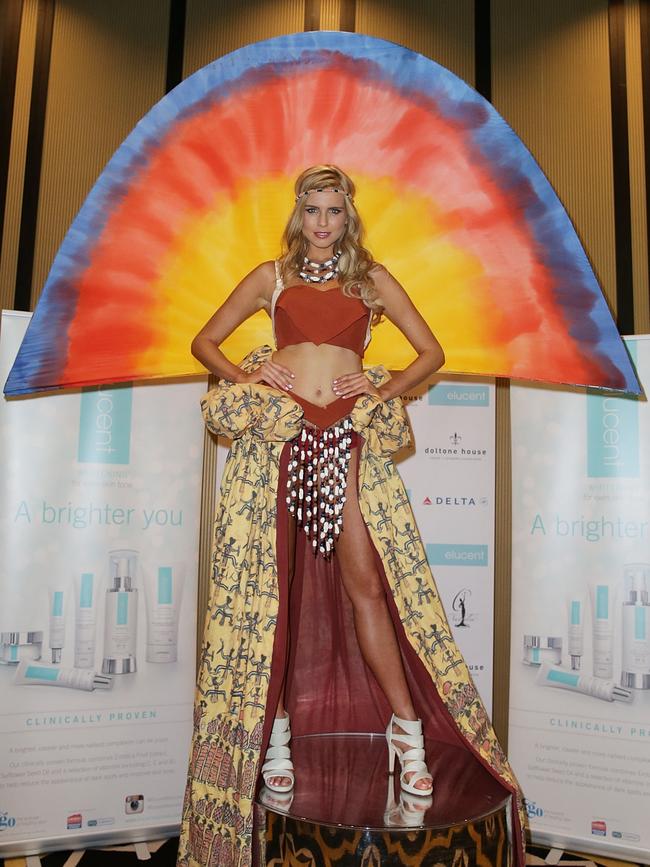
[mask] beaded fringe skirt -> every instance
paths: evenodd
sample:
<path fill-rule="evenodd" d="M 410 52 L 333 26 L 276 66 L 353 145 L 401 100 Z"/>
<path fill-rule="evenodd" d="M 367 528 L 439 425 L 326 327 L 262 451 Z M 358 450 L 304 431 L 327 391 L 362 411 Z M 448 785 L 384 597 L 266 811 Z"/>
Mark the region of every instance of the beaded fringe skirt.
<path fill-rule="evenodd" d="M 350 417 L 346 417 L 324 430 L 305 424 L 297 438 L 292 442 L 288 468 L 286 503 L 290 514 L 296 518 L 298 527 L 302 529 L 310 541 L 314 553 L 329 558 L 333 551 L 336 539 L 341 531 L 346 488 L 352 446 L 357 442 Z"/>

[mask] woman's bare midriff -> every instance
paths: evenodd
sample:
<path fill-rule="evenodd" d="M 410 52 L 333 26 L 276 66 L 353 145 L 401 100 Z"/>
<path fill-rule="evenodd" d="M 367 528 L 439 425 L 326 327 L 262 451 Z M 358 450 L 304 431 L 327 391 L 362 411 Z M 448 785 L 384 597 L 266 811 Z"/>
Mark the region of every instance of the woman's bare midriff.
<path fill-rule="evenodd" d="M 273 353 L 273 361 L 285 366 L 293 372 L 294 376 L 292 392 L 317 406 L 325 406 L 338 398 L 332 389 L 332 381 L 343 374 L 357 372 L 362 369 L 361 358 L 352 350 L 327 344 L 317 344 L 306 342 L 285 347 Z"/>

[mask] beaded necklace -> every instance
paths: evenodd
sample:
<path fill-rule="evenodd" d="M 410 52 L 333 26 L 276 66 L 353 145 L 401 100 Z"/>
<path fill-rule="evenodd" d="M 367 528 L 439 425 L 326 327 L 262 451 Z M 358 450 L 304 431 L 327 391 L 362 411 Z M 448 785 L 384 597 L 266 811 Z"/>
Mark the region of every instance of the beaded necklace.
<path fill-rule="evenodd" d="M 300 270 L 299 275 L 305 282 L 322 284 L 337 277 L 339 272 L 338 263 L 342 250 L 338 250 L 332 257 L 324 262 L 315 262 L 305 256 L 302 269 Z"/>

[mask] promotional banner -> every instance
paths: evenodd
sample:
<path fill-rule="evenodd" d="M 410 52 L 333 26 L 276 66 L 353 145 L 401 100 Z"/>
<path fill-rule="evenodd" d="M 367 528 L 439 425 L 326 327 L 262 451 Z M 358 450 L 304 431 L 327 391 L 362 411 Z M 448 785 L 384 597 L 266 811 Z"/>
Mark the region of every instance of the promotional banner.
<path fill-rule="evenodd" d="M 463 377 L 446 378 L 435 377 L 404 397 L 414 437 L 414 447 L 405 459 L 398 461 L 398 468 L 405 482 L 431 567 L 456 641 L 465 658 L 478 690 L 489 714 L 492 706 L 493 648 L 495 430 L 494 385 L 492 380 Z"/>
<path fill-rule="evenodd" d="M 188 757 L 195 675 L 195 615 L 203 430 L 199 402 L 206 381 L 196 379 L 149 385 L 102 387 L 0 403 L 0 448 L 4 465 L 0 504 L 0 542 L 3 570 L 0 576 L 0 856 L 23 854 L 111 841 L 147 839 L 178 829 Z M 29 321 L 29 314 L 4 312 L 0 335 L 0 376 L 6 376 Z"/>
<path fill-rule="evenodd" d="M 647 862 L 650 855 L 650 666 L 650 415 L 647 400 L 579 390 L 524 386 L 512 388 L 513 570 L 509 756 L 525 795 L 534 840 Z M 625 341 L 646 391 L 650 385 L 650 337 L 637 337 Z"/>

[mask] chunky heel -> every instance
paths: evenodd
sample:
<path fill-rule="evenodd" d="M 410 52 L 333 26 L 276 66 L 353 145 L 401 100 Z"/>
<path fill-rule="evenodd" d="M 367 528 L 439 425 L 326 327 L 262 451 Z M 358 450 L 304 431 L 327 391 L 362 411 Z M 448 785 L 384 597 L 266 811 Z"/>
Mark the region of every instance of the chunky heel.
<path fill-rule="evenodd" d="M 271 792 L 282 793 L 290 792 L 295 782 L 294 768 L 291 758 L 291 752 L 288 745 L 291 738 L 290 723 L 289 716 L 274 719 L 268 747 L 266 752 L 265 761 L 262 767 L 261 772 L 266 786 Z M 269 780 L 280 777 L 290 778 L 291 783 L 282 785 L 272 784 Z"/>
<path fill-rule="evenodd" d="M 431 777 L 426 764 L 421 720 L 405 720 L 398 717 L 393 714 L 386 730 L 389 756 L 389 774 L 393 773 L 394 769 L 395 755 L 399 757 L 401 770 L 400 777 L 400 786 L 402 790 L 411 794 L 425 797 L 431 795 L 433 788 L 433 784 L 425 788 L 416 788 L 415 783 Z M 393 725 L 399 726 L 403 733 L 393 733 Z M 403 750 L 395 741 L 406 744 L 408 748 Z M 410 778 L 406 779 L 408 773 Z"/>

